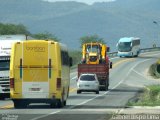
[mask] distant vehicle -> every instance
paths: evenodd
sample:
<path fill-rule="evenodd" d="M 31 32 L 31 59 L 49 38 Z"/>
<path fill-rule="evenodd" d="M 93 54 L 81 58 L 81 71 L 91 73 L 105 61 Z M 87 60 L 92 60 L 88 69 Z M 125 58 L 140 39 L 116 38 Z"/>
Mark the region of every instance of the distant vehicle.
<path fill-rule="evenodd" d="M 70 68 L 72 60 L 71 59 L 68 54 L 68 50 L 66 46 L 60 43 L 52 41 L 40 40 L 29 40 L 27 41 L 19 42 L 15 43 L 13 47 L 12 48 L 11 60 L 10 69 L 10 77 L 11 99 L 13 100 L 15 109 L 16 108 L 23 108 L 27 107 L 30 103 L 48 103 L 53 107 L 57 107 L 59 108 L 65 106 L 69 94 L 70 76 Z"/>
<path fill-rule="evenodd" d="M 124 56 L 125 57 L 138 57 L 138 56 L 140 53 L 140 38 L 128 37 L 123 37 L 125 38 L 121 38 L 118 42 L 117 44 L 118 52 L 118 56 L 120 57 Z"/>
<path fill-rule="evenodd" d="M 77 90 L 77 94 L 80 94 L 82 92 L 96 92 L 96 94 L 99 94 L 99 84 L 98 79 L 96 74 L 81 74 L 78 80 L 77 81 L 77 85 L 78 89 Z"/>
<path fill-rule="evenodd" d="M 81 74 L 88 74 L 88 73 L 92 74 L 96 74 L 99 82 L 99 86 L 100 90 L 104 90 L 104 91 L 108 90 L 109 86 L 109 67 L 110 69 L 112 65 L 110 64 L 109 66 L 109 63 L 105 63 L 107 64 L 78 64 L 78 78 L 79 78 Z"/>
<path fill-rule="evenodd" d="M 2 99 L 2 100 L 6 98 L 10 97 L 10 89 L 9 84 L 10 86 L 9 79 L 9 71 L 10 61 L 10 57 L 11 47 L 14 42 L 30 39 L 32 38 L 30 36 L 22 35 L 0 35 L 0 99 Z"/>
<path fill-rule="evenodd" d="M 81 74 L 86 74 L 90 73 L 92 74 L 96 74 L 97 77 L 99 82 L 99 86 L 100 90 L 108 90 L 109 84 L 109 68 L 112 68 L 112 62 L 109 61 L 109 56 L 108 58 L 107 52 L 109 52 L 109 47 L 108 47 L 104 44 L 103 44 L 96 42 L 94 43 L 87 43 L 83 44 L 82 51 L 82 59 L 81 64 L 78 64 L 78 79 Z"/>
<path fill-rule="evenodd" d="M 107 52 L 109 52 L 109 47 L 108 47 L 104 44 L 103 44 L 96 42 L 90 42 L 92 43 L 87 43 L 83 44 L 82 49 L 82 64 L 99 64 L 106 63 Z"/>
<path fill-rule="evenodd" d="M 9 98 L 10 96 L 10 89 L 9 84 L 10 86 L 9 79 L 9 71 L 10 57 L 8 56 L 2 56 L 4 57 L 0 56 L 0 100 L 2 100 L 6 98 Z"/>

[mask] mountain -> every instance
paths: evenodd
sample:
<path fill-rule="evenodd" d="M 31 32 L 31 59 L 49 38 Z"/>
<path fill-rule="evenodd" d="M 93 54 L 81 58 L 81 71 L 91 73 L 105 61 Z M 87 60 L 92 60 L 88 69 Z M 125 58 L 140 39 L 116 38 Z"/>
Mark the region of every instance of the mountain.
<path fill-rule="evenodd" d="M 83 36 L 96 34 L 103 38 L 104 38 L 105 42 L 110 46 L 112 51 L 116 51 L 116 44 L 120 37 L 129 37 L 133 36 L 141 38 L 141 43 L 142 43 L 141 47 L 145 48 L 148 47 L 152 47 L 153 42 L 160 46 L 158 39 L 160 39 L 160 33 L 159 35 L 160 27 L 160 9 L 159 4 L 160 6 L 160 0 L 117 0 L 114 2 L 97 2 L 92 5 L 88 5 L 83 3 L 77 2 L 48 2 L 40 0 L 0 0 L 0 22 L 7 23 L 24 24 L 28 29 L 31 33 L 35 33 L 48 31 L 49 32 L 56 35 L 57 37 L 61 39 L 61 42 L 66 44 L 72 49 L 80 49 L 80 44 L 79 39 Z M 154 24 L 153 21 L 159 22 L 158 24 Z"/>

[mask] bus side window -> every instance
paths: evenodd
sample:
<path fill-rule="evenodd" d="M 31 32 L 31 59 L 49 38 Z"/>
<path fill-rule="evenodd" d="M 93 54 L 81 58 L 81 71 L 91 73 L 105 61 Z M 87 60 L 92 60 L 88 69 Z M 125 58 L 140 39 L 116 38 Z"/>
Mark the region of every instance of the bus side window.
<path fill-rule="evenodd" d="M 68 53 L 65 51 L 61 51 L 62 64 L 63 65 L 70 66 Z"/>

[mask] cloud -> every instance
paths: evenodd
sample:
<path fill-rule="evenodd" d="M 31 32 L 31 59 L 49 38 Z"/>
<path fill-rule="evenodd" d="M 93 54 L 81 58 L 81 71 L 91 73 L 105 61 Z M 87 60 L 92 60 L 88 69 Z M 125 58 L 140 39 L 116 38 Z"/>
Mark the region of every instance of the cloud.
<path fill-rule="evenodd" d="M 42 0 L 45 1 L 53 2 L 62 1 L 74 1 L 81 2 L 91 5 L 96 2 L 113 2 L 117 0 Z"/>

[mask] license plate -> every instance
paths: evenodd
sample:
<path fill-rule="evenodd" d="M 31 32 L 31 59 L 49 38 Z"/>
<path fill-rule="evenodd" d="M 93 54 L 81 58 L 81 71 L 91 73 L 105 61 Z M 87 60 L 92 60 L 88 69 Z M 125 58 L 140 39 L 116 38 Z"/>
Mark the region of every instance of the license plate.
<path fill-rule="evenodd" d="M 40 88 L 30 88 L 30 91 L 40 91 Z"/>
<path fill-rule="evenodd" d="M 87 87 L 89 87 L 89 85 L 84 85 Z"/>

